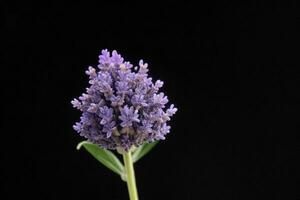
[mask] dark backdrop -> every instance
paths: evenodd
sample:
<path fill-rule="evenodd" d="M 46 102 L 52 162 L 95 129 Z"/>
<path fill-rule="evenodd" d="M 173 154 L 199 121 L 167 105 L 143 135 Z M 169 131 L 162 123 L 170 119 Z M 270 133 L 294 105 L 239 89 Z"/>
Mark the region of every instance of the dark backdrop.
<path fill-rule="evenodd" d="M 299 174 L 296 170 L 296 128 L 299 122 L 299 44 L 297 40 L 299 21 L 299 6 L 294 2 L 284 4 L 277 2 L 266 4 L 260 1 L 253 1 L 249 4 L 234 4 L 226 2 L 210 2 L 213 4 L 176 4 L 171 1 L 165 5 L 157 4 L 120 4 L 103 2 L 98 4 L 60 3 L 46 3 L 32 4 L 28 1 L 20 2 L 8 1 L 1 4 L 3 16 L 3 32 L 1 75 L 2 98 L 1 115 L 1 195 L 10 200 L 17 195 L 31 199 L 128 199 L 126 185 L 114 174 L 106 169 L 83 150 L 78 152 L 75 147 L 82 139 L 71 129 L 81 114 L 71 107 L 70 101 L 81 94 L 87 85 L 87 78 L 84 72 L 89 65 L 97 65 L 100 49 L 118 50 L 125 58 L 135 64 L 142 58 L 149 63 L 151 77 L 165 81 L 164 91 L 168 94 L 169 98 L 180 109 L 171 123 L 173 129 L 165 141 L 161 142 L 149 155 L 135 165 L 140 199 L 296 199 L 296 180 Z"/>

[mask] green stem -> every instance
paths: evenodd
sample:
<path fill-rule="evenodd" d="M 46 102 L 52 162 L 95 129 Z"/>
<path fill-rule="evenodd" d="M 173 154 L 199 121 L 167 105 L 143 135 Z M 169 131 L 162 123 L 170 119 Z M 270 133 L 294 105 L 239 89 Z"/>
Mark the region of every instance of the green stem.
<path fill-rule="evenodd" d="M 134 169 L 133 164 L 131 153 L 130 150 L 129 152 L 125 152 L 124 151 L 123 156 L 125 167 L 127 178 L 127 182 L 128 190 L 130 198 L 130 200 L 138 200 L 138 196 L 136 184 L 135 177 Z"/>

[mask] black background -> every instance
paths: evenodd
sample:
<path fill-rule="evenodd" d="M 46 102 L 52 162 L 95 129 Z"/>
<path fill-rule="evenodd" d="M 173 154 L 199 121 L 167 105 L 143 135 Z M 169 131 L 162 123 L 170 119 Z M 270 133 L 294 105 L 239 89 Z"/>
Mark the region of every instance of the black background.
<path fill-rule="evenodd" d="M 1 196 L 10 199 L 18 195 L 32 199 L 128 199 L 126 184 L 117 176 L 102 166 L 83 150 L 78 152 L 74 147 L 82 140 L 71 127 L 81 114 L 71 107 L 70 101 L 81 94 L 87 85 L 87 78 L 84 72 L 89 65 L 97 65 L 100 49 L 118 50 L 125 58 L 135 64 L 142 58 L 149 63 L 151 77 L 165 81 L 164 91 L 179 110 L 171 122 L 172 130 L 165 141 L 161 142 L 149 155 L 135 165 L 140 199 L 296 199 L 297 188 L 295 182 L 299 175 L 296 164 L 296 129 L 299 122 L 299 48 L 297 26 L 299 29 L 299 7 L 295 1 L 284 4 L 275 1 L 270 5 L 257 0 L 247 4 L 233 4 L 225 1 L 219 2 L 211 1 L 211 5 L 165 2 L 167 5 L 142 3 L 138 4 L 99 2 L 95 4 L 65 3 L 46 3 L 32 4 L 28 1 L 20 2 L 8 1 L 1 4 L 3 14 L 3 32 L 1 78 L 2 95 L 1 118 L 1 183 Z"/>

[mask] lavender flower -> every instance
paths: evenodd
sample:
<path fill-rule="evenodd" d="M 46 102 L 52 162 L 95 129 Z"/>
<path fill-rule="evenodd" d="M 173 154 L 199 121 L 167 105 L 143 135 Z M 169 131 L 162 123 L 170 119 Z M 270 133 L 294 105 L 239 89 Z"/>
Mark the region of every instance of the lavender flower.
<path fill-rule="evenodd" d="M 177 110 L 172 103 L 168 109 L 164 109 L 169 99 L 162 93 L 158 93 L 160 88 L 163 86 L 163 82 L 159 80 L 153 83 L 152 78 L 148 77 L 148 64 L 140 60 L 139 67 L 132 68 L 132 66 L 129 62 L 125 62 L 121 55 L 114 51 L 111 53 L 105 49 L 99 57 L 99 71 L 90 66 L 86 72 L 89 77 L 90 87 L 79 98 L 72 101 L 74 107 L 82 111 L 82 115 L 80 119 L 73 127 L 78 133 L 92 143 L 98 144 L 104 148 L 111 149 L 121 148 L 127 151 L 133 146 L 138 146 L 144 143 L 165 139 L 165 135 L 171 130 L 167 123 Z"/>

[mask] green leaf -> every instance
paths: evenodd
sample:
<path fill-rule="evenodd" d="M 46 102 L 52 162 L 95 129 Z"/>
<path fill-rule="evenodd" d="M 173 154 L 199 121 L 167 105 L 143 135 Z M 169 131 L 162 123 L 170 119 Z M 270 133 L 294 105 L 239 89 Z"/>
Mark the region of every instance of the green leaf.
<path fill-rule="evenodd" d="M 133 163 L 134 162 L 136 162 L 152 150 L 152 148 L 159 142 L 157 141 L 150 143 L 146 143 L 137 148 L 132 154 Z"/>
<path fill-rule="evenodd" d="M 84 142 L 80 142 L 77 146 L 77 150 L 79 150 L 82 146 L 95 158 L 105 166 L 117 174 L 118 174 L 123 178 L 125 171 L 125 169 L 123 165 L 119 160 L 116 155 L 112 152 L 108 150 L 104 149 L 97 145 L 86 141 L 82 141 Z"/>

